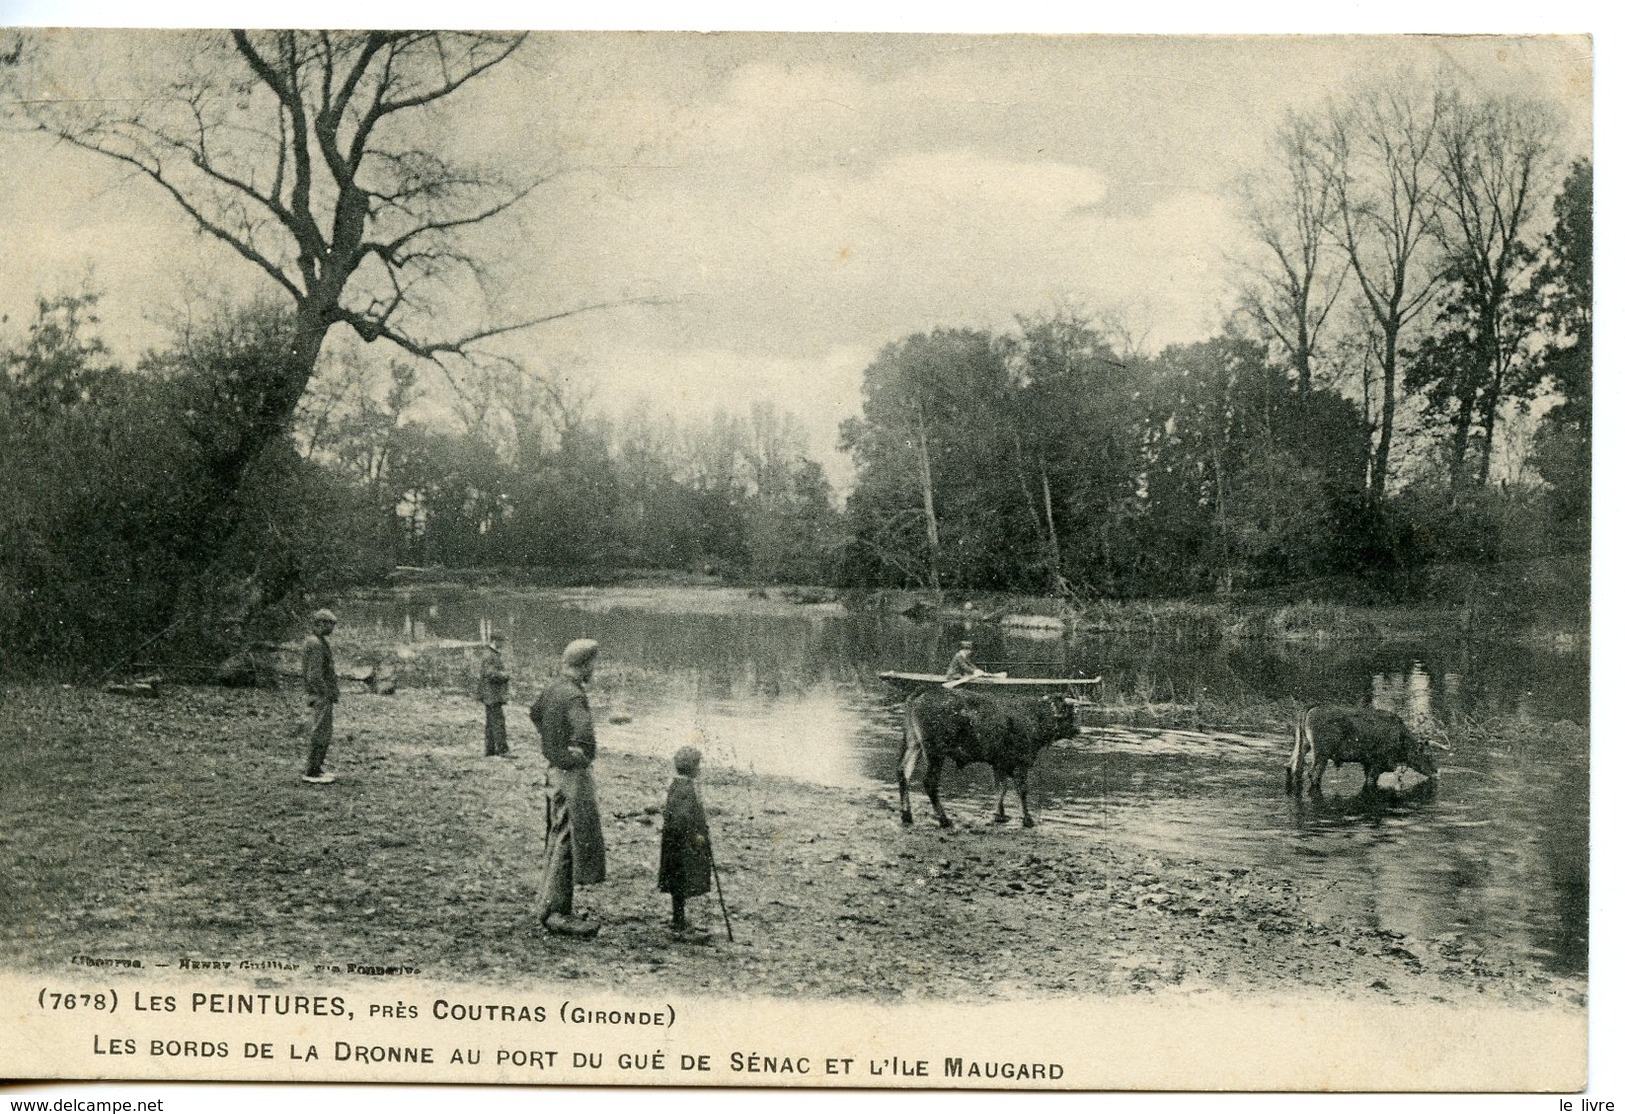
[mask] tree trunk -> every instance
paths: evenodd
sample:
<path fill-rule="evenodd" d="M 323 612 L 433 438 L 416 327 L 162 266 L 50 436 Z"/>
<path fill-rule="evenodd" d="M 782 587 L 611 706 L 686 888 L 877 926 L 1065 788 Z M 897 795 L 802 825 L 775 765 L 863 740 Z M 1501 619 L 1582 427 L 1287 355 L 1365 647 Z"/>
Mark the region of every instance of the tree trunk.
<path fill-rule="evenodd" d="M 1397 357 L 1397 326 L 1384 326 L 1383 375 L 1383 392 L 1380 433 L 1371 473 L 1370 496 L 1372 503 L 1381 503 L 1385 498 L 1386 478 L 1391 450 L 1396 399 Z"/>
<path fill-rule="evenodd" d="M 921 477 L 928 548 L 929 574 L 932 589 L 940 607 L 942 596 L 940 569 L 940 541 L 934 507 L 933 484 L 923 403 L 917 403 L 921 466 Z"/>
<path fill-rule="evenodd" d="M 1221 552 L 1222 574 L 1218 589 L 1221 596 L 1230 596 L 1233 586 L 1233 572 L 1231 566 L 1222 456 L 1219 444 L 1215 441 L 1212 451 L 1215 474 L 1216 505 Z"/>
<path fill-rule="evenodd" d="M 1466 458 L 1473 416 L 1472 398 L 1458 395 L 1456 414 L 1452 420 L 1452 430 L 1449 446 L 1449 476 L 1452 504 L 1465 481 L 1466 471 Z"/>
<path fill-rule="evenodd" d="M 247 412 L 236 439 L 212 454 L 206 465 L 213 488 L 210 513 L 196 520 L 193 533 L 177 554 L 193 565 L 192 577 L 202 576 L 242 522 L 240 495 L 247 475 L 269 447 L 292 427 L 297 407 L 315 367 L 316 358 L 328 326 L 301 309 L 284 350 L 259 353 L 262 363 L 255 393 L 242 399 Z"/>
<path fill-rule="evenodd" d="M 275 369 L 275 382 L 268 392 L 263 445 L 290 428 L 298 404 L 314 372 L 325 337 L 331 325 L 317 309 L 308 305 L 300 305 L 296 311 L 294 334 L 286 358 Z"/>
<path fill-rule="evenodd" d="M 1015 468 L 1026 504 L 1035 529 L 1041 536 L 1049 577 L 1049 590 L 1056 596 L 1066 595 L 1066 582 L 1061 569 L 1060 552 L 1053 514 L 1051 491 L 1047 473 L 1047 466 L 1041 457 L 1037 462 L 1041 477 L 1043 504 L 1042 518 L 1035 503 L 1025 469 L 1025 461 L 1020 433 L 1014 436 L 1016 452 Z"/>
<path fill-rule="evenodd" d="M 1310 362 L 1310 343 L 1307 318 L 1308 306 L 1305 304 L 1300 306 L 1297 323 L 1298 341 L 1296 348 L 1292 355 L 1298 378 L 1298 392 L 1303 397 L 1307 397 L 1312 389 Z"/>
<path fill-rule="evenodd" d="M 1054 520 L 1051 491 L 1047 473 L 1047 466 L 1041 465 L 1041 475 L 1051 580 L 1051 590 L 1057 597 L 1067 594 L 1067 582 L 1062 570 L 1060 549 Z"/>
<path fill-rule="evenodd" d="M 1483 456 L 1479 463 L 1478 482 L 1481 487 L 1488 484 L 1499 405 L 1505 372 L 1505 366 L 1497 345 L 1489 384 L 1481 399 L 1481 419 L 1485 434 Z"/>
<path fill-rule="evenodd" d="M 1485 486 L 1488 482 L 1496 424 L 1498 406 L 1493 399 L 1498 392 L 1491 392 L 1486 397 L 1483 412 L 1483 425 L 1485 436 L 1482 456 L 1479 464 L 1477 480 L 1480 486 Z"/>

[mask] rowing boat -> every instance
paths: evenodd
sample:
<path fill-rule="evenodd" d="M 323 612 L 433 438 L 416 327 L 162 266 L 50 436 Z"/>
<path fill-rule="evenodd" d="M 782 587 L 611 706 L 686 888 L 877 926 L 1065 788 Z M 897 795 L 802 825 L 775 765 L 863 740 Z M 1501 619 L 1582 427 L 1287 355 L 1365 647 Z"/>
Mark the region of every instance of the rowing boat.
<path fill-rule="evenodd" d="M 1099 685 L 1102 681 L 1101 677 L 1046 678 L 1010 677 L 998 674 L 985 674 L 960 678 L 953 687 L 1006 691 L 1012 693 L 1041 694 L 1047 692 L 1063 692 L 1083 700 L 1088 699 L 1084 691 L 1085 687 Z M 895 671 L 881 671 L 878 675 L 882 680 L 897 687 L 911 691 L 949 683 L 946 675 Z"/>

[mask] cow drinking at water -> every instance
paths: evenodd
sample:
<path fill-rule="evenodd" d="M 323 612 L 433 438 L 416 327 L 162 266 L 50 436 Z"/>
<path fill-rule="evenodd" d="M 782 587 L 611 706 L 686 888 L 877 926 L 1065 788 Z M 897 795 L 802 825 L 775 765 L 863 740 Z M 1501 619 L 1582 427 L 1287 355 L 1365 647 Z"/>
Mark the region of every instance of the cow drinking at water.
<path fill-rule="evenodd" d="M 1297 793 L 1305 783 L 1305 765 L 1310 766 L 1308 781 L 1310 792 L 1319 794 L 1324 770 L 1328 762 L 1340 767 L 1344 763 L 1361 763 L 1365 776 L 1363 792 L 1375 790 L 1380 775 L 1404 766 L 1432 779 L 1438 771 L 1426 741 L 1416 739 L 1402 720 L 1391 712 L 1365 707 L 1320 706 L 1308 708 L 1297 717 L 1295 744 L 1288 767 L 1286 783 L 1288 793 Z"/>
<path fill-rule="evenodd" d="M 898 778 L 903 824 L 913 823 L 908 781 L 922 756 L 926 763 L 924 786 L 941 827 L 953 827 L 939 800 L 939 785 L 945 759 L 952 758 L 958 767 L 981 761 L 991 765 L 999 793 L 994 823 L 1005 823 L 1004 799 L 1010 780 L 1015 784 L 1021 804 L 1023 826 L 1034 826 L 1027 804 L 1028 773 L 1042 747 L 1076 733 L 1070 700 L 1061 696 L 1001 698 L 936 687 L 910 697 L 904 709 L 904 741 L 899 761 Z"/>

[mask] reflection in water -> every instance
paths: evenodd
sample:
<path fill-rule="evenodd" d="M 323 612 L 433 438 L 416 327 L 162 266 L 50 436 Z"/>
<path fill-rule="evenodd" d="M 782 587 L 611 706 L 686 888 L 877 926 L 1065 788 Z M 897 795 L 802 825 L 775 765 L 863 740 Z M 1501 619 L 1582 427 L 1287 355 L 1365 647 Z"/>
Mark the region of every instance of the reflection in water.
<path fill-rule="evenodd" d="M 799 693 L 793 716 L 784 715 L 775 698 L 745 691 L 736 696 L 714 690 L 692 694 L 691 698 L 673 702 L 640 700 L 628 694 L 623 705 L 632 719 L 603 736 L 604 745 L 634 753 L 668 756 L 685 743 L 699 747 L 709 761 L 749 773 L 793 777 L 825 785 L 851 786 L 864 784 L 868 775 L 846 742 L 866 729 L 866 719 L 828 685 Z"/>
<path fill-rule="evenodd" d="M 605 748 L 666 757 L 684 743 L 699 744 L 710 762 L 756 773 L 787 776 L 893 799 L 901 724 L 898 700 L 874 678 L 879 669 L 940 671 L 963 636 L 976 639 L 981 664 L 1032 676 L 1104 675 L 1102 700 L 1191 700 L 1200 690 L 1232 700 L 1297 698 L 1316 703 L 1370 703 L 1449 728 L 1467 716 L 1588 723 L 1588 656 L 1487 643 L 1237 643 L 1172 647 L 1140 637 L 1033 638 L 995 627 L 919 625 L 887 615 L 676 614 L 616 605 L 613 592 L 523 598 L 351 603 L 346 620 L 382 640 L 470 640 L 504 632 L 517 703 L 528 702 L 568 641 L 589 634 L 604 643 L 596 703 L 630 719 L 601 727 Z M 1536 746 L 1456 732 L 1436 789 L 1411 780 L 1364 795 L 1358 766 L 1327 770 L 1321 799 L 1291 797 L 1282 790 L 1290 739 L 1223 732 L 1094 729 L 1044 750 L 1032 777 L 1031 805 L 1040 825 L 1095 835 L 1155 856 L 1261 869 L 1291 879 L 1310 916 L 1344 916 L 1408 934 L 1500 941 L 1522 955 L 1564 972 L 1584 972 L 1588 937 L 1588 749 L 1583 731 Z M 950 763 L 943 780 L 943 802 L 958 823 L 986 824 L 995 794 L 987 766 L 954 770 Z"/>

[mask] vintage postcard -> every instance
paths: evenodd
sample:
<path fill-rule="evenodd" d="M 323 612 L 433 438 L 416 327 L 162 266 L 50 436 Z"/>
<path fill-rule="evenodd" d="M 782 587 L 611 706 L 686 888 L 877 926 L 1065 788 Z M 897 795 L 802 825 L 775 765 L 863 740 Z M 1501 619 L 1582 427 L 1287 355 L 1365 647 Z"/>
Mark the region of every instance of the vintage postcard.
<path fill-rule="evenodd" d="M 1 29 L 0 308 L 0 747 L 0 1075 L 13 1079 L 606 1085 L 943 1090 L 1575 1092 L 1587 1088 L 1591 934 L 1592 48 L 1587 36 L 1241 36 Z"/>

